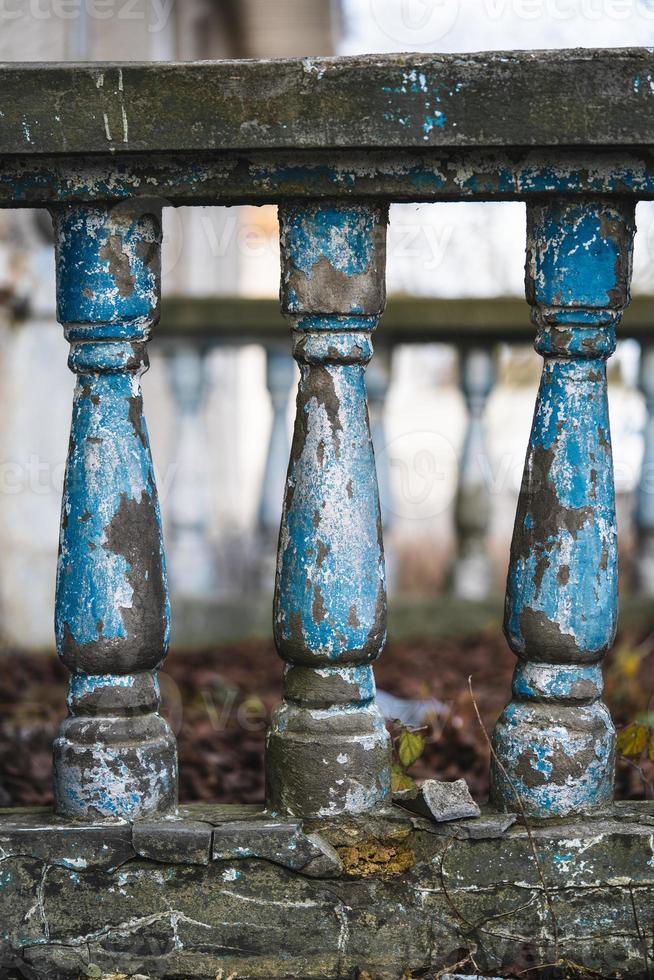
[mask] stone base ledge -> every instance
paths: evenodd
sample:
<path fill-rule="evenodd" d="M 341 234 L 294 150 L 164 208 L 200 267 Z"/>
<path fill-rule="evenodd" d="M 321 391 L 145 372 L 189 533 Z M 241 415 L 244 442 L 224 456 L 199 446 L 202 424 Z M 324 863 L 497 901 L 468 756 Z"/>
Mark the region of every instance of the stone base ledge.
<path fill-rule="evenodd" d="M 84 825 L 62 822 L 45 809 L 0 810 L 0 977 L 56 980 L 116 973 L 179 980 L 229 978 L 369 978 L 388 980 L 410 976 L 505 975 L 505 970 L 541 967 L 532 977 L 590 976 L 639 978 L 650 976 L 654 965 L 654 803 L 620 803 L 601 815 L 524 827 L 486 808 L 479 819 L 437 825 L 395 808 L 365 819 L 314 823 L 278 819 L 254 807 L 184 806 L 176 817 L 149 823 Z"/>

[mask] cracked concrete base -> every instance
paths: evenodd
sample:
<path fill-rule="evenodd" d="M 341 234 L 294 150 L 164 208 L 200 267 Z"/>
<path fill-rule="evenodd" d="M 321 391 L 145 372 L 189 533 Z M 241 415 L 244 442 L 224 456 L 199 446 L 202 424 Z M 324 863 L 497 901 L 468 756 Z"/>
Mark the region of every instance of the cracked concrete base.
<path fill-rule="evenodd" d="M 510 965 L 561 964 L 540 976 L 567 977 L 574 962 L 607 977 L 645 977 L 652 960 L 651 924 L 654 919 L 654 803 L 624 803 L 602 815 L 532 826 L 532 836 L 543 880 L 526 829 L 486 809 L 480 819 L 438 825 L 395 809 L 364 819 L 317 824 L 278 820 L 251 807 L 183 806 L 177 819 L 133 826 L 64 824 L 42 809 L 0 811 L 0 977 L 61 980 L 113 972 L 176 980 L 196 978 L 347 978 L 366 973 L 377 980 L 394 980 L 410 973 L 435 974 L 468 958 L 467 971 L 502 976 Z"/>

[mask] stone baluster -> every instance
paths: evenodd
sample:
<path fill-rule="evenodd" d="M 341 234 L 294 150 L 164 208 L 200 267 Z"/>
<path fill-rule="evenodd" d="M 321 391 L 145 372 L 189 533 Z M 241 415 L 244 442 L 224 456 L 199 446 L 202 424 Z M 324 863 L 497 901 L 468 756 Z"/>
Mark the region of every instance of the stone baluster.
<path fill-rule="evenodd" d="M 487 542 L 490 519 L 490 498 L 485 467 L 488 455 L 483 414 L 495 380 L 494 352 L 486 347 L 463 347 L 460 354 L 460 384 L 468 413 L 468 423 L 460 462 L 455 510 L 455 520 L 457 535 L 457 557 L 453 568 L 452 584 L 454 594 L 464 599 L 477 600 L 486 598 L 492 589 L 492 570 L 488 555 Z"/>
<path fill-rule="evenodd" d="M 266 351 L 266 380 L 271 402 L 272 420 L 262 483 L 258 512 L 258 525 L 257 558 L 259 586 L 264 591 L 271 589 L 274 581 L 275 558 L 287 471 L 290 445 L 287 422 L 288 401 L 294 377 L 294 363 L 286 348 L 282 350 L 269 346 Z"/>
<path fill-rule="evenodd" d="M 386 208 L 373 204 L 307 204 L 284 204 L 280 210 L 282 269 L 281 305 L 292 327 L 294 355 L 300 367 L 296 419 L 282 516 L 274 606 L 274 634 L 278 652 L 285 661 L 284 699 L 274 716 L 267 740 L 268 804 L 274 811 L 306 816 L 366 812 L 386 803 L 390 794 L 389 738 L 376 703 L 371 663 L 383 649 L 386 632 L 386 595 L 381 523 L 374 458 L 366 402 L 364 369 L 372 354 L 371 336 L 384 306 Z"/>
<path fill-rule="evenodd" d="M 209 540 L 208 522 L 210 503 L 208 491 L 206 459 L 206 436 L 203 432 L 203 413 L 207 390 L 207 348 L 200 343 L 173 343 L 166 350 L 168 373 L 175 410 L 175 470 L 170 492 L 169 523 L 169 538 L 167 551 L 170 585 L 174 603 L 175 598 L 207 599 L 213 597 L 215 584 L 215 566 Z"/>
<path fill-rule="evenodd" d="M 644 343 L 641 347 L 641 352 L 638 385 L 645 398 L 646 418 L 643 436 L 644 446 L 640 477 L 636 490 L 634 519 L 635 529 L 635 555 L 634 570 L 637 590 L 641 595 L 654 596 L 654 344 Z"/>
<path fill-rule="evenodd" d="M 143 416 L 140 376 L 148 367 L 146 344 L 159 313 L 161 231 L 159 209 L 133 202 L 111 209 L 98 205 L 65 206 L 54 211 L 58 315 L 70 344 L 69 367 L 77 375 L 62 510 L 55 618 L 57 649 L 70 674 L 69 713 L 54 744 L 54 781 L 56 808 L 61 815 L 87 819 L 106 818 L 130 819 L 172 810 L 177 800 L 177 760 L 175 738 L 158 712 L 159 696 L 156 672 L 166 655 L 169 633 L 169 610 L 158 501 L 147 430 Z"/>
<path fill-rule="evenodd" d="M 609 713 L 602 701 L 601 660 L 614 639 L 617 611 L 617 544 L 613 474 L 607 398 L 606 361 L 616 346 L 615 328 L 629 297 L 634 208 L 631 202 L 591 199 L 583 201 L 558 200 L 528 205 L 526 290 L 537 332 L 536 348 L 544 361 L 517 510 L 508 577 L 504 627 L 509 644 L 519 659 L 513 678 L 513 698 L 500 717 L 493 737 L 492 798 L 499 807 L 517 811 L 517 793 L 527 814 L 541 819 L 605 807 L 613 798 L 615 732 Z"/>

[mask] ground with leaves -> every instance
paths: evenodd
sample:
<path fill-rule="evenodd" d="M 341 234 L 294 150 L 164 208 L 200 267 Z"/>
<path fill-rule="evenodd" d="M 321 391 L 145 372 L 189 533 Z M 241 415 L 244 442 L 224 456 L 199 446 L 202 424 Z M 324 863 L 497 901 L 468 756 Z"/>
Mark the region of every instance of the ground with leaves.
<path fill-rule="evenodd" d="M 183 801 L 256 802 L 263 799 L 263 751 L 265 730 L 272 709 L 279 698 L 281 666 L 271 643 L 250 642 L 223 646 L 200 653 L 171 653 L 161 678 L 164 711 L 179 739 L 181 795 Z M 403 698 L 437 698 L 448 710 L 414 738 L 393 727 L 396 745 L 396 780 L 408 771 L 411 777 L 466 778 L 475 799 L 484 801 L 488 790 L 488 748 L 475 715 L 468 688 L 468 676 L 472 674 L 473 688 L 485 725 L 491 729 L 508 696 L 514 659 L 498 631 L 486 631 L 467 639 L 445 638 L 390 644 L 375 669 L 379 687 Z M 51 799 L 51 745 L 65 706 L 66 673 L 53 655 L 9 654 L 2 680 L 3 701 L 0 711 L 0 805 L 50 803 Z M 606 697 L 617 725 L 621 727 L 619 746 L 625 755 L 619 760 L 617 793 L 620 798 L 654 797 L 654 636 L 641 629 L 631 635 L 624 630 L 606 664 Z"/>

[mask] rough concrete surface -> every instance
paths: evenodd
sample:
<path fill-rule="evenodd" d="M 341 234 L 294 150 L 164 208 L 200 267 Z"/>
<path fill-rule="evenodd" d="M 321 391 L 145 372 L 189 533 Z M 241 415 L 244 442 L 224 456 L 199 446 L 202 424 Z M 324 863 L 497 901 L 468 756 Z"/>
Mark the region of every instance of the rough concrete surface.
<path fill-rule="evenodd" d="M 435 975 L 449 967 L 500 976 L 513 964 L 560 964 L 537 976 L 579 976 L 569 964 L 579 964 L 606 977 L 645 977 L 651 958 L 651 922 L 654 915 L 654 829 L 651 822 L 654 804 L 618 804 L 604 815 L 532 826 L 530 839 L 526 829 L 486 811 L 479 822 L 486 836 L 471 839 L 465 831 L 475 820 L 437 825 L 394 809 L 383 815 L 329 824 L 305 824 L 300 834 L 315 835 L 337 854 L 343 870 L 327 869 L 329 877 L 313 878 L 286 863 L 239 854 L 236 834 L 232 852 L 207 864 L 197 845 L 197 825 L 220 828 L 223 842 L 230 822 L 247 826 L 250 838 L 258 823 L 271 818 L 249 807 L 184 807 L 178 821 L 162 820 L 170 844 L 173 826 L 179 829 L 176 859 L 146 860 L 133 851 L 129 825 L 80 826 L 58 822 L 45 811 L 6 811 L 0 819 L 0 918 L 2 936 L 0 975 L 9 978 L 65 978 L 115 972 L 161 978 L 345 978 L 365 974 L 382 980 L 417 975 Z"/>

